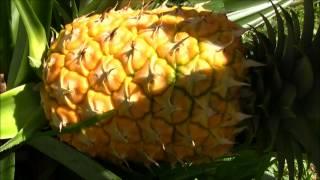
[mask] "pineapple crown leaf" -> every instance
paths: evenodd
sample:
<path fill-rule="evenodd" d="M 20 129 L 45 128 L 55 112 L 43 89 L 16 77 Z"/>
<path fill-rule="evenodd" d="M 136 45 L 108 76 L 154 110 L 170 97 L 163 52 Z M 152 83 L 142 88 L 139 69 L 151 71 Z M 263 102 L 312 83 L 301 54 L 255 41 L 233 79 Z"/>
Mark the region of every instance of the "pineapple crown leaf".
<path fill-rule="evenodd" d="M 262 17 L 265 22 L 268 36 L 253 29 L 252 48 L 251 55 L 247 58 L 256 59 L 267 65 L 255 70 L 252 77 L 252 85 L 257 93 L 256 104 L 261 106 L 256 111 L 259 123 L 257 127 L 257 141 L 262 141 L 267 139 L 266 135 L 272 138 L 264 145 L 271 150 L 275 150 L 277 154 L 279 174 L 280 179 L 283 175 L 283 171 L 286 163 L 289 171 L 289 178 L 294 179 L 296 172 L 300 179 L 303 171 L 301 152 L 305 152 L 318 169 L 319 167 L 319 157 L 318 153 L 320 144 L 317 138 L 316 127 L 312 127 L 316 122 L 318 117 L 312 109 L 320 107 L 320 100 L 315 93 L 319 88 L 317 83 L 319 67 L 319 62 L 315 60 L 317 45 L 319 45 L 319 29 L 313 37 L 314 19 L 312 1 L 305 1 L 305 11 L 310 11 L 305 14 L 304 18 L 312 18 L 305 22 L 301 37 L 300 23 L 296 13 L 291 10 L 290 12 L 280 6 L 279 7 L 285 20 L 285 25 L 277 6 L 273 5 L 276 14 L 277 30 L 277 37 L 274 36 L 274 30 L 266 18 Z M 295 161 L 297 161 L 298 167 L 298 171 L 295 172 Z M 272 48 L 274 43 L 276 48 Z M 266 97 L 261 99 L 259 96 Z M 267 127 L 268 130 L 263 129 Z"/>
<path fill-rule="evenodd" d="M 277 58 L 281 57 L 282 55 L 283 50 L 284 46 L 284 41 L 285 37 L 284 30 L 284 26 L 283 19 L 281 17 L 277 7 L 276 8 L 276 4 L 275 6 L 272 1 L 269 2 L 271 2 L 274 9 L 276 15 L 277 29 L 278 30 L 277 33 L 277 40 L 279 41 L 277 41 L 275 54 Z"/>
<path fill-rule="evenodd" d="M 290 12 L 293 24 L 294 30 L 295 30 L 294 35 L 296 35 L 296 39 L 299 40 L 300 40 L 301 33 L 300 24 L 297 13 L 291 9 L 290 8 Z"/>
<path fill-rule="evenodd" d="M 304 0 L 304 13 L 303 30 L 301 40 L 301 44 L 304 49 L 306 49 L 312 45 L 313 34 L 314 26 L 314 21 L 315 17 L 314 15 L 313 0 Z"/>
<path fill-rule="evenodd" d="M 260 16 L 264 19 L 263 20 L 266 26 L 268 38 L 270 39 L 273 50 L 275 48 L 276 42 L 275 30 L 272 26 L 269 20 L 261 13 L 260 12 Z"/>

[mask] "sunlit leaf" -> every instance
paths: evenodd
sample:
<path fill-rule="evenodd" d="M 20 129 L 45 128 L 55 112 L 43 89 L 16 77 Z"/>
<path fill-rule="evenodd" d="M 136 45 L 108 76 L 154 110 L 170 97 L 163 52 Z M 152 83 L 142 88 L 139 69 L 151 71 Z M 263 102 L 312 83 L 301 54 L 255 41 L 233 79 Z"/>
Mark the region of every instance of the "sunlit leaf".
<path fill-rule="evenodd" d="M 265 17 L 270 18 L 274 16 L 275 14 L 270 2 L 266 1 L 257 1 L 256 3 L 251 1 L 252 0 L 247 0 L 243 2 L 251 2 L 251 4 L 249 4 L 243 8 L 241 10 L 240 5 L 236 11 L 229 12 L 228 14 L 227 14 L 230 20 L 234 21 L 240 25 L 244 27 L 254 26 L 255 27 L 262 24 L 263 20 L 260 14 L 263 14 Z M 285 7 L 289 6 L 292 2 L 291 0 L 283 0 L 281 1 L 277 1 L 278 4 L 281 4 L 282 7 Z M 228 3 L 226 3 L 226 9 L 228 9 Z M 241 1 L 236 1 L 238 2 L 233 2 L 236 4 Z M 255 4 L 258 3 L 260 4 Z"/>
<path fill-rule="evenodd" d="M 18 132 L 25 124 L 32 115 L 31 111 L 32 112 L 36 112 L 40 107 L 40 101 L 39 92 L 35 91 L 33 84 L 26 84 L 28 85 L 23 85 L 8 91 L 0 95 L 0 101 L 1 105 L 0 112 L 0 139 L 5 139 L 14 137 Z"/>
<path fill-rule="evenodd" d="M 46 32 L 44 28 L 31 6 L 29 1 L 19 0 L 13 0 L 21 16 L 21 18 L 24 24 L 28 36 L 29 48 L 29 56 L 33 58 L 30 60 L 30 64 L 33 68 L 37 69 L 40 74 L 39 69 L 41 66 L 41 61 L 42 55 L 46 47 L 47 40 L 46 37 Z"/>
<path fill-rule="evenodd" d="M 36 15 L 43 27 L 47 37 L 48 37 L 49 33 L 50 33 L 50 29 L 52 16 L 53 4 L 55 0 L 45 0 L 47 1 L 41 0 L 30 0 L 30 4 Z M 39 51 L 38 53 L 40 53 Z"/>
<path fill-rule="evenodd" d="M 15 136 L 2 145 L 0 147 L 0 154 L 2 153 L 6 153 L 10 152 L 11 149 L 26 142 L 26 141 L 30 139 L 35 132 L 45 125 L 45 118 L 42 109 L 39 107 L 40 108 L 36 109 L 31 113 L 30 112 L 27 118 L 26 117 L 26 122 L 24 126 L 19 131 Z"/>

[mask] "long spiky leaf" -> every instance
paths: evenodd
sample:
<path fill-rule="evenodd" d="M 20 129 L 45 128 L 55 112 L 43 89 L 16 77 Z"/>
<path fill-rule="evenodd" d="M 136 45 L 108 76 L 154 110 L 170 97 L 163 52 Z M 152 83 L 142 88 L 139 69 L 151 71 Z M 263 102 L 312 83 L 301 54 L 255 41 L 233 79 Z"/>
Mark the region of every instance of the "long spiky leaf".
<path fill-rule="evenodd" d="M 277 28 L 277 44 L 275 54 L 276 58 L 280 58 L 282 57 L 282 53 L 283 51 L 285 38 L 284 29 L 284 24 L 279 12 L 277 8 L 272 2 L 273 1 L 269 1 L 271 2 L 273 7 L 276 14 Z"/>
<path fill-rule="evenodd" d="M 54 1 L 54 10 L 55 14 L 56 14 L 62 17 L 64 24 L 68 23 L 72 21 L 72 19 L 68 14 L 64 8 L 60 5 L 58 1 Z M 59 18 L 57 17 L 54 19 L 59 20 Z"/>
<path fill-rule="evenodd" d="M 9 66 L 8 80 L 7 85 L 9 90 L 10 89 L 16 87 L 21 84 L 25 82 L 30 74 L 31 71 L 28 62 L 28 58 L 27 60 L 29 46 L 28 41 L 27 34 L 24 26 L 22 22 L 19 22 L 17 39 L 16 41 L 16 45 L 14 49 L 13 54 L 11 61 L 10 68 Z"/>
<path fill-rule="evenodd" d="M 276 43 L 276 38 L 275 31 L 270 22 L 263 14 L 260 14 L 263 19 L 264 22 L 266 26 L 268 37 L 270 40 L 272 47 L 273 45 L 273 50 L 274 50 Z"/>
<path fill-rule="evenodd" d="M 304 20 L 302 36 L 301 40 L 302 46 L 303 48 L 307 48 L 311 45 L 313 37 L 314 21 L 314 15 L 313 0 L 304 0 Z"/>
<path fill-rule="evenodd" d="M 300 35 L 301 33 L 300 24 L 297 13 L 295 11 L 291 10 L 290 11 L 290 12 L 293 24 L 293 28 L 295 37 L 295 41 L 298 42 L 300 41 Z"/>
<path fill-rule="evenodd" d="M 60 131 L 56 129 L 45 132 L 41 132 L 37 135 L 40 136 L 52 136 L 60 134 L 76 132 L 84 128 L 92 126 L 96 124 L 101 121 L 105 121 L 108 120 L 114 115 L 115 111 L 109 111 L 101 115 L 92 117 L 86 120 L 76 124 L 71 125 L 60 130 Z"/>
<path fill-rule="evenodd" d="M 75 0 L 71 0 L 71 6 L 73 19 L 74 19 L 80 16 L 79 15 L 79 14 L 77 5 Z"/>
<path fill-rule="evenodd" d="M 3 180 L 14 180 L 15 174 L 15 153 L 12 153 L 10 154 L 4 158 L 0 160 L 0 179 Z"/>
<path fill-rule="evenodd" d="M 12 35 L 10 27 L 11 16 L 11 4 L 9 0 L 4 0 L 0 1 L 0 22 L 2 26 L 0 29 L 0 61 L 1 65 L 0 69 L 0 73 L 4 73 L 6 76 L 8 73 L 9 66 L 10 64 L 13 47 L 13 42 Z"/>
<path fill-rule="evenodd" d="M 23 22 L 25 26 L 28 36 L 29 47 L 30 65 L 37 70 L 38 74 L 40 75 L 39 69 L 41 66 L 41 61 L 42 55 L 46 47 L 47 40 L 46 37 L 46 33 L 44 28 L 35 13 L 31 7 L 30 3 L 29 1 L 21 0 L 13 0 L 21 16 Z"/>
<path fill-rule="evenodd" d="M 290 77 L 293 71 L 294 66 L 296 62 L 294 61 L 295 49 L 294 44 L 296 44 L 295 39 L 293 27 L 293 23 L 291 18 L 289 14 L 283 7 L 279 6 L 284 16 L 286 23 L 287 30 L 287 34 L 285 42 L 283 55 L 281 59 L 281 66 L 283 74 L 286 79 L 290 79 Z"/>
<path fill-rule="evenodd" d="M 116 180 L 120 179 L 119 177 L 110 171 L 104 168 L 96 162 L 84 155 L 78 151 L 66 145 L 51 137 L 45 136 L 40 136 L 32 139 L 29 143 L 31 146 L 50 157 L 55 160 L 61 163 L 66 167 L 73 171 L 81 177 L 85 179 L 111 179 Z"/>

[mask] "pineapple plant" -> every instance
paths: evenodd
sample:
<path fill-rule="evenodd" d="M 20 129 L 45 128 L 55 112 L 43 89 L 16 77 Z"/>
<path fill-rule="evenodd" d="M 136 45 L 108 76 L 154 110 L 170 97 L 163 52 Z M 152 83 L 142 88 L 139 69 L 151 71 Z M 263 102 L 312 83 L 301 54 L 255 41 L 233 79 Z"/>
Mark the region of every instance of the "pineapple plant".
<path fill-rule="evenodd" d="M 53 34 L 50 46 L 42 58 L 41 64 L 35 60 L 39 55 L 34 51 L 30 51 L 32 66 L 42 70 L 41 75 L 42 83 L 38 86 L 45 116 L 49 121 L 50 126 L 62 141 L 89 155 L 129 166 L 131 162 L 160 166 L 162 162 L 173 164 L 197 164 L 214 161 L 224 156 L 237 154 L 237 149 L 253 149 L 268 152 L 276 152 L 280 171 L 287 162 L 290 178 L 294 177 L 294 165 L 297 160 L 299 178 L 303 170 L 301 165 L 304 153 L 318 169 L 320 161 L 319 153 L 319 115 L 317 111 L 319 104 L 319 63 L 316 55 L 319 49 L 320 30 L 313 34 L 313 2 L 309 0 L 305 2 L 304 29 L 300 30 L 298 19 L 293 11 L 289 14 L 287 10 L 281 8 L 286 24 L 287 33 L 284 32 L 284 23 L 277 8 L 274 4 L 277 21 L 277 31 L 272 27 L 267 19 L 263 16 L 263 20 L 267 27 L 267 34 L 261 33 L 253 28 L 250 41 L 245 44 L 241 41 L 241 36 L 246 30 L 234 22 L 230 21 L 224 13 L 214 13 L 204 8 L 202 3 L 192 6 L 167 6 L 166 2 L 156 8 L 151 8 L 152 1 L 137 9 L 130 8 L 131 2 L 122 2 L 118 10 L 114 4 L 108 10 L 83 15 L 66 24 L 59 33 Z M 0 151 L 7 152 L 11 145 L 9 140 Z M 36 138 L 30 144 L 40 149 Z M 17 8 L 21 10 L 21 3 L 16 0 Z M 24 140 L 15 138 L 13 142 Z"/>

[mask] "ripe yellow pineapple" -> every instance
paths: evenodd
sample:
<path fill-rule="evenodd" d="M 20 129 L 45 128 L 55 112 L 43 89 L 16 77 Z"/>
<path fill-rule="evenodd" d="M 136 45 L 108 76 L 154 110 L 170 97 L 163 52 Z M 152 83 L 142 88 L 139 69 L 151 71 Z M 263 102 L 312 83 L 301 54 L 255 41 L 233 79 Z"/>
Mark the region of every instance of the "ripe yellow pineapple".
<path fill-rule="evenodd" d="M 245 77 L 245 68 L 240 40 L 240 35 L 243 29 L 228 20 L 224 14 L 215 14 L 200 7 L 162 7 L 151 10 L 134 10 L 130 9 L 114 10 L 108 12 L 78 18 L 64 28 L 49 49 L 48 56 L 44 64 L 43 83 L 41 94 L 46 115 L 53 127 L 60 128 L 83 121 L 96 115 L 115 110 L 117 114 L 110 120 L 102 121 L 95 125 L 84 129 L 77 133 L 61 135 L 61 139 L 82 151 L 94 156 L 116 161 L 134 161 L 147 163 L 160 161 L 175 162 L 184 162 L 188 161 L 201 162 L 215 158 L 227 153 L 235 142 L 235 136 L 241 129 L 236 125 L 247 116 L 241 112 L 239 101 L 239 92 Z"/>

